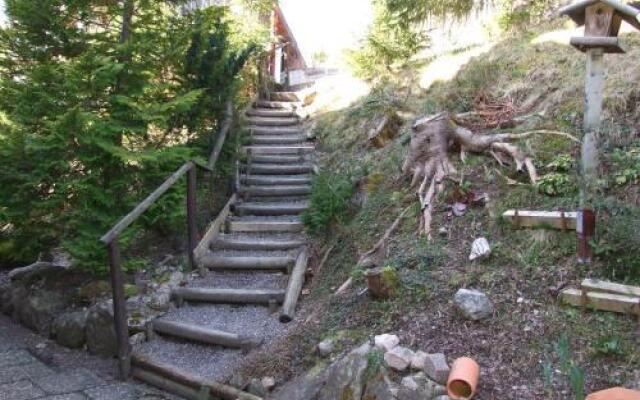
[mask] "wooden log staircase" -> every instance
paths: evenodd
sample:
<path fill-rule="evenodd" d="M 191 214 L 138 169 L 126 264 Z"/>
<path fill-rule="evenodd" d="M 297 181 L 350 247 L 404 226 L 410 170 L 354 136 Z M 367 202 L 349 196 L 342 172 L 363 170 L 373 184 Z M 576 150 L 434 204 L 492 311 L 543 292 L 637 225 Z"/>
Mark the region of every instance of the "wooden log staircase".
<path fill-rule="evenodd" d="M 285 322 L 291 322 L 302 287 L 308 259 L 306 247 L 307 243 L 300 214 L 307 209 L 313 170 L 314 144 L 308 140 L 297 112 L 303 103 L 294 92 L 273 94 L 271 101 L 257 100 L 247 114 L 250 136 L 237 167 L 236 192 L 204 235 L 192 254 L 195 266 L 199 269 L 199 278 L 182 287 L 173 290 L 172 297 L 176 307 L 147 325 L 147 341 L 131 349 L 129 372 L 131 376 L 185 398 L 197 400 L 210 398 L 256 400 L 260 398 L 223 383 L 249 352 L 285 334 L 287 329 Z M 128 353 L 120 351 L 121 364 Z"/>

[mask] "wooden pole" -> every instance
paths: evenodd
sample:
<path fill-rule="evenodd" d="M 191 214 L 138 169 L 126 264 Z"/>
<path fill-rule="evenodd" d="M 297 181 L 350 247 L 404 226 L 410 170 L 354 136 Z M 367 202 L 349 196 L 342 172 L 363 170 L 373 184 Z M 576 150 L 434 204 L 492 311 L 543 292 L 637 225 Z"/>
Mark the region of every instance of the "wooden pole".
<path fill-rule="evenodd" d="M 290 275 L 287 289 L 280 319 L 281 322 L 286 323 L 292 321 L 295 313 L 295 309 L 304 283 L 306 270 L 308 263 L 308 253 L 306 248 L 304 248 L 299 255 L 296 261 L 296 263 Z"/>
<path fill-rule="evenodd" d="M 585 88 L 584 135 L 582 143 L 581 166 L 581 188 L 579 221 L 577 221 L 578 245 L 578 261 L 582 263 L 590 263 L 592 258 L 592 251 L 589 242 L 594 232 L 595 218 L 593 209 L 594 196 L 598 179 L 599 152 L 598 137 L 601 126 L 601 119 L 605 81 L 604 66 L 604 48 L 592 48 L 587 51 L 587 62 Z"/>
<path fill-rule="evenodd" d="M 192 270 L 196 268 L 196 262 L 194 252 L 198 244 L 197 213 L 197 199 L 196 201 L 197 193 L 196 189 L 197 181 L 197 171 L 194 165 L 192 163 L 190 168 L 187 173 L 187 214 L 188 236 L 188 254 L 190 267 Z"/>
<path fill-rule="evenodd" d="M 130 348 L 127 319 L 126 304 L 124 290 L 124 285 L 120 254 L 116 239 L 108 245 L 108 251 L 110 266 L 110 273 L 113 298 L 113 305 L 115 329 L 118 351 L 118 362 L 121 379 L 126 380 L 129 378 L 131 366 L 130 355 Z"/>

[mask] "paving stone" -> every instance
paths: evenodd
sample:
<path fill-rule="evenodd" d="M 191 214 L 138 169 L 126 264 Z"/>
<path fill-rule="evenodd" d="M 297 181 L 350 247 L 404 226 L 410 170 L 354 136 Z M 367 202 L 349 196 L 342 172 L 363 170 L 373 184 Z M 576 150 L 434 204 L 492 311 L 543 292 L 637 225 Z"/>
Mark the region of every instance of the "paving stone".
<path fill-rule="evenodd" d="M 134 386 L 124 383 L 117 383 L 108 385 L 95 387 L 84 391 L 88 399 L 95 400 L 136 400 L 140 397 L 139 392 Z"/>
<path fill-rule="evenodd" d="M 35 383 L 49 394 L 62 394 L 75 392 L 84 390 L 98 386 L 102 384 L 100 380 L 87 371 L 83 370 L 74 371 L 51 375 L 46 376 L 34 379 Z"/>
<path fill-rule="evenodd" d="M 0 368 L 25 364 L 33 363 L 37 362 L 37 359 L 31 355 L 28 351 L 24 350 L 12 350 L 0 353 Z"/>
<path fill-rule="evenodd" d="M 86 400 L 88 399 L 84 394 L 80 393 L 71 393 L 69 394 L 56 395 L 45 397 L 37 400 Z M 112 400 L 120 400 L 116 397 L 113 397 Z"/>
<path fill-rule="evenodd" d="M 26 376 L 33 379 L 55 374 L 56 372 L 52 369 L 46 365 L 41 362 L 35 362 L 37 363 L 26 364 L 19 366 L 24 372 Z"/>
<path fill-rule="evenodd" d="M 29 378 L 20 366 L 14 366 L 12 367 L 0 368 L 0 384 L 3 384 L 23 380 Z"/>
<path fill-rule="evenodd" d="M 21 380 L 6 384 L 0 385 L 0 399 L 5 400 L 29 400 L 41 397 L 46 393 L 36 386 L 29 380 Z"/>

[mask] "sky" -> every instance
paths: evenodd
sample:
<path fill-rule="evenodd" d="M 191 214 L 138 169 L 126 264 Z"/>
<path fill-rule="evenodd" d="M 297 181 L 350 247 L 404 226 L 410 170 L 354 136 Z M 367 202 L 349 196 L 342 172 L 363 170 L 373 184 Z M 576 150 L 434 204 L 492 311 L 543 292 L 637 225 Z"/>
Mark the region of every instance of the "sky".
<path fill-rule="evenodd" d="M 340 56 L 345 48 L 353 48 L 365 33 L 373 17 L 371 5 L 371 0 L 280 0 L 281 8 L 307 61 L 311 62 L 313 53 L 324 50 L 332 59 Z"/>
<path fill-rule="evenodd" d="M 5 22 L 4 2 L 4 0 L 0 0 L 0 26 L 3 26 Z"/>

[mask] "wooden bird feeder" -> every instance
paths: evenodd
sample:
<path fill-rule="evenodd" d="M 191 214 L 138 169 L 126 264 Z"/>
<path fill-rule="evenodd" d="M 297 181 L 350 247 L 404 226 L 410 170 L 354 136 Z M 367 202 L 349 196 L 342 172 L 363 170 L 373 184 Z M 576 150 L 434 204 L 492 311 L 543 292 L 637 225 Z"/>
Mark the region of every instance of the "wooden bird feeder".
<path fill-rule="evenodd" d="M 593 48 L 602 48 L 604 53 L 625 53 L 625 50 L 620 46 L 618 36 L 622 21 L 626 22 L 640 31 L 640 10 L 621 2 L 613 0 L 585 0 L 565 7 L 560 10 L 560 14 L 568 16 L 580 26 L 585 26 L 584 37 L 572 37 L 571 44 L 579 50 L 585 52 Z"/>

